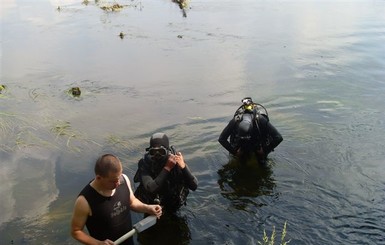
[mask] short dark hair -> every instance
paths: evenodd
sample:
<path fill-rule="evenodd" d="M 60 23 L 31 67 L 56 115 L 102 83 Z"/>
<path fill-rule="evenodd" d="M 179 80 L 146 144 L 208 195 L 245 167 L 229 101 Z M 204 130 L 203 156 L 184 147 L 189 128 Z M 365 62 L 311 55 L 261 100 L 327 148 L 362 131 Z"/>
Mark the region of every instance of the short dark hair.
<path fill-rule="evenodd" d="M 99 175 L 103 177 L 107 177 L 110 172 L 116 173 L 122 170 L 122 166 L 120 161 L 119 158 L 111 154 L 105 154 L 103 155 L 97 159 L 94 170 L 96 175 Z"/>

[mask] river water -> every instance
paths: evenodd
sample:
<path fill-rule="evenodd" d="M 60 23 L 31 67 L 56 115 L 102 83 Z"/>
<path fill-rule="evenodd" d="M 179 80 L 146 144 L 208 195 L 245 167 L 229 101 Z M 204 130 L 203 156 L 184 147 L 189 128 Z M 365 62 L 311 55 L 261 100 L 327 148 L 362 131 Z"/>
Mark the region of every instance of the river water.
<path fill-rule="evenodd" d="M 125 173 L 132 179 L 152 133 L 162 131 L 169 135 L 171 143 L 184 154 L 186 161 L 199 181 L 199 188 L 190 194 L 178 217 L 171 217 L 152 239 L 155 244 L 258 244 L 265 232 L 270 236 L 275 226 L 278 241 L 286 221 L 286 240 L 293 244 L 385 244 L 385 137 L 385 111 L 384 107 L 385 79 L 385 1 L 330 1 L 240 0 L 236 1 L 192 0 L 183 10 L 172 0 L 115 1 L 124 7 L 119 11 L 105 11 L 100 8 L 116 2 L 69 0 L 2 0 L 0 5 L 1 41 L 0 84 L 5 85 L 0 94 L 0 244 L 78 244 L 69 236 L 69 225 L 74 201 L 78 193 L 93 176 L 93 163 L 101 153 L 112 152 L 122 159 Z M 267 167 L 251 166 L 240 169 L 216 140 L 245 95 L 250 96 L 267 108 L 272 123 L 284 137 L 284 141 L 270 154 Z M 72 87 L 81 87 L 81 97 L 73 97 L 67 91 Z M 133 214 L 134 223 L 141 219 L 141 214 Z"/>

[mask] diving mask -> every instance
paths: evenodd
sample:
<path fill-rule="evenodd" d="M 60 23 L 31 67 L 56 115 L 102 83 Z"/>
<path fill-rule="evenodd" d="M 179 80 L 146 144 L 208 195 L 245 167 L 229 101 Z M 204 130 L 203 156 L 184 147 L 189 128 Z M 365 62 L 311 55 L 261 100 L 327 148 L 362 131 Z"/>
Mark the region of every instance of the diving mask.
<path fill-rule="evenodd" d="M 151 157 L 157 156 L 158 157 L 163 157 L 167 155 L 168 154 L 168 150 L 165 147 L 161 146 L 159 147 L 154 147 L 149 149 L 148 152 Z"/>
<path fill-rule="evenodd" d="M 253 102 L 251 98 L 250 97 L 246 97 L 241 100 L 241 101 L 243 105 L 251 105 Z"/>

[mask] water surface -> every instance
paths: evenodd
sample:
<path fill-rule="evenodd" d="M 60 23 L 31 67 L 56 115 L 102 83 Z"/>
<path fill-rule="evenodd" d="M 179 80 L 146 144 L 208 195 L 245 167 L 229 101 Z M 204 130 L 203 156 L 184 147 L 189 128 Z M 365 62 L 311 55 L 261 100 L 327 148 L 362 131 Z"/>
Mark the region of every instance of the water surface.
<path fill-rule="evenodd" d="M 123 162 L 125 173 L 132 179 L 139 159 L 143 154 L 152 133 L 162 131 L 168 134 L 172 143 L 184 154 L 186 161 L 199 181 L 198 190 L 189 194 L 188 203 L 177 217 L 172 217 L 159 232 L 158 243 L 191 244 L 256 244 L 261 241 L 264 229 L 270 235 L 275 225 L 278 236 L 287 220 L 287 239 L 291 239 L 291 244 L 385 244 L 385 188 L 384 145 L 385 125 L 383 98 L 385 90 L 385 1 L 191 1 L 184 12 L 173 1 L 117 1 L 125 7 L 119 12 L 106 12 L 99 7 L 114 2 L 102 1 L 20 1 L 4 0 L 0 7 L 1 49 L 0 84 L 7 85 L 0 95 L 0 194 L 0 244 L 77 244 L 69 235 L 69 224 L 74 201 L 79 191 L 93 176 L 93 163 L 100 154 L 110 152 L 117 154 Z M 251 96 L 268 109 L 271 120 L 285 139 L 270 156 L 268 167 L 250 166 L 240 169 L 216 140 L 244 96 Z M 81 97 L 73 98 L 67 91 L 75 85 L 82 89 Z M 143 216 L 133 215 L 135 223 Z"/>

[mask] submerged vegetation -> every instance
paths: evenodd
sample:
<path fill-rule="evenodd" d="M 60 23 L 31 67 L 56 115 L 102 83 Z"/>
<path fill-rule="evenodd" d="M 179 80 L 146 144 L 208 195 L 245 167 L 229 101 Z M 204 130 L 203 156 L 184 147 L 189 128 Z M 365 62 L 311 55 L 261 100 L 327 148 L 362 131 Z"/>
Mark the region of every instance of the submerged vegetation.
<path fill-rule="evenodd" d="M 0 112 L 0 150 L 6 152 L 12 151 L 18 149 L 34 146 L 48 146 L 52 144 L 48 141 L 41 138 L 36 135 L 37 128 L 31 124 L 31 120 L 22 117 L 15 114 L 4 112 Z"/>
<path fill-rule="evenodd" d="M 93 140 L 88 138 L 82 133 L 72 129 L 70 122 L 64 121 L 56 121 L 53 126 L 51 126 L 49 131 L 44 123 L 35 121 L 28 118 L 24 118 L 23 116 L 0 111 L 0 150 L 6 152 L 11 152 L 18 149 L 24 149 L 32 147 L 38 147 L 61 148 L 61 139 L 65 140 L 65 145 L 68 150 L 72 150 L 80 153 L 84 147 L 91 145 L 94 145 L 101 146 Z"/>
<path fill-rule="evenodd" d="M 51 128 L 51 132 L 55 133 L 56 135 L 56 141 L 59 137 L 63 137 L 66 138 L 66 147 L 69 149 L 77 151 L 77 152 L 81 152 L 81 149 L 86 145 L 83 143 L 87 143 L 87 142 L 100 146 L 98 143 L 86 137 L 80 132 L 78 132 L 72 129 L 70 122 L 64 121 L 57 121 L 55 125 Z M 76 144 L 76 141 L 78 141 L 78 144 Z"/>

